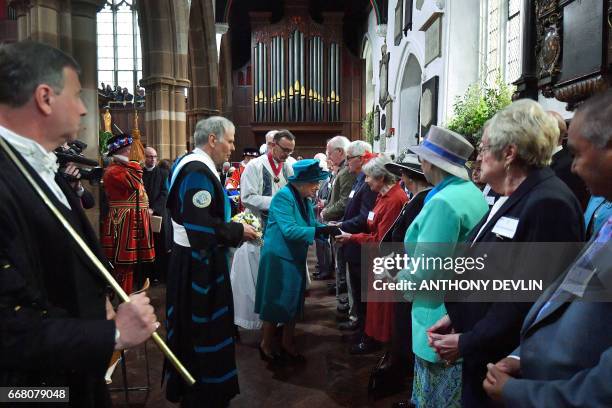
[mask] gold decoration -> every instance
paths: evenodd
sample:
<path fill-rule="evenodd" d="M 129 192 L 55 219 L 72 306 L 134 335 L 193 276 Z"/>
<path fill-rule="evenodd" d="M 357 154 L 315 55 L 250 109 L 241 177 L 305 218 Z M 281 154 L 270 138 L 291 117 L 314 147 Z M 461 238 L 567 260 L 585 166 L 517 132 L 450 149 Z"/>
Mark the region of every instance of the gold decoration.
<path fill-rule="evenodd" d="M 306 95 L 305 88 L 302 84 L 301 90 L 301 94 L 305 96 Z"/>
<path fill-rule="evenodd" d="M 143 163 L 145 158 L 144 147 L 141 141 L 141 137 L 140 132 L 138 126 L 138 112 L 136 109 L 134 112 L 134 116 L 132 134 L 133 141 L 130 153 L 129 159 L 136 162 Z"/>
<path fill-rule="evenodd" d="M 104 131 L 107 132 L 111 132 L 112 134 L 112 118 L 108 107 L 106 110 L 103 116 L 104 126 Z"/>
<path fill-rule="evenodd" d="M 281 97 L 284 99 L 286 95 L 285 96 L 285 91 L 283 88 L 281 91 Z"/>

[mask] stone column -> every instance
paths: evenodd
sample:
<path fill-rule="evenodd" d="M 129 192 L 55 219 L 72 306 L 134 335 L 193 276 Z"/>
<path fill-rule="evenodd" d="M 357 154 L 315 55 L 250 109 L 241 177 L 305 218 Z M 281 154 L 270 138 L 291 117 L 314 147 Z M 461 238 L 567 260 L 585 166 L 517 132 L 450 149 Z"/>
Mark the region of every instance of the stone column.
<path fill-rule="evenodd" d="M 190 84 L 187 78 L 187 46 L 188 12 L 185 2 L 175 2 L 167 0 L 151 0 L 139 4 L 139 23 L 143 40 L 143 76 L 142 85 L 146 90 L 145 134 L 143 138 L 147 144 L 157 149 L 159 157 L 173 159 L 185 151 L 187 140 L 185 106 L 185 90 Z"/>
<path fill-rule="evenodd" d="M 209 0 L 193 0 L 191 4 L 191 11 L 189 17 L 189 76 L 192 82 L 189 92 L 189 106 L 187 114 L 188 118 L 189 132 L 193 132 L 196 122 L 200 119 L 220 114 L 218 89 L 219 83 L 219 67 L 216 42 L 216 30 L 214 14 L 213 1 Z"/>
<path fill-rule="evenodd" d="M 97 51 L 96 14 L 103 1 L 97 0 L 73 0 L 70 23 L 72 28 L 72 55 L 79 63 L 81 67 L 80 81 L 82 86 L 81 97 L 89 113 L 81 120 L 82 128 L 79 134 L 79 139 L 88 144 L 88 148 L 84 152 L 87 157 L 98 159 L 99 129 L 99 116 L 97 85 Z"/>
<path fill-rule="evenodd" d="M 18 19 L 18 36 L 19 40 L 30 40 L 42 42 L 57 47 L 61 47 L 60 34 L 64 28 L 62 26 L 65 21 L 62 14 L 65 9 L 65 7 L 60 0 L 14 0 L 9 2 L 16 10 Z"/>

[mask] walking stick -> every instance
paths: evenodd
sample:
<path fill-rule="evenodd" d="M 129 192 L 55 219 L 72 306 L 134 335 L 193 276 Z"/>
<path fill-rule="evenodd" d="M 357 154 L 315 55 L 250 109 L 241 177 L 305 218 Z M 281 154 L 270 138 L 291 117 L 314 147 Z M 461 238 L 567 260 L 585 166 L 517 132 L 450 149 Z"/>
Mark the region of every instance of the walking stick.
<path fill-rule="evenodd" d="M 131 302 L 129 297 L 98 258 L 94 254 L 81 237 L 74 229 L 47 196 L 46 194 L 28 172 L 20 161 L 15 155 L 4 139 L 0 136 L 0 146 L 4 151 L 45 204 L 81 249 L 110 286 L 123 302 Z M 183 378 L 189 385 L 193 385 L 196 381 L 156 332 L 153 332 L 151 337 L 166 357 L 172 364 Z"/>

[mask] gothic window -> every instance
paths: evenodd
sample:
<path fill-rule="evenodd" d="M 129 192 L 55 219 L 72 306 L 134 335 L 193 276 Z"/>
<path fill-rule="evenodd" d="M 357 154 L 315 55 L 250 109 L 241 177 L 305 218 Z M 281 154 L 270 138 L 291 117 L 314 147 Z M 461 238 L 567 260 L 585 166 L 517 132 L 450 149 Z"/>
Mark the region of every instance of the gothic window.
<path fill-rule="evenodd" d="M 482 26 L 481 35 L 481 81 L 487 85 L 493 85 L 499 71 L 506 83 L 512 83 L 519 78 L 521 70 L 521 21 L 520 16 L 522 0 L 482 0 L 481 11 L 482 15 L 481 22 Z"/>
<path fill-rule="evenodd" d="M 107 0 L 105 6 L 97 15 L 98 76 L 98 81 L 113 86 L 118 85 L 122 88 L 126 88 L 133 95 L 142 76 L 142 55 L 137 11 L 134 0 Z"/>

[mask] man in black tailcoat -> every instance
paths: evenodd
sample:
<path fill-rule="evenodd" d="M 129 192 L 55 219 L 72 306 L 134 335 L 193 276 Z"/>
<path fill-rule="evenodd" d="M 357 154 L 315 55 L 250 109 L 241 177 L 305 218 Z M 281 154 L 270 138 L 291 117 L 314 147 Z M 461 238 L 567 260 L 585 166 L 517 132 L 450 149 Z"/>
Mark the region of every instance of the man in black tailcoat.
<path fill-rule="evenodd" d="M 145 294 L 134 295 L 130 304 L 121 304 L 115 314 L 108 300 L 106 284 L 93 264 L 43 202 L 14 162 L 20 163 L 28 174 L 99 259 L 103 259 L 97 240 L 76 197 L 65 180 L 57 174 L 57 165 L 54 150 L 65 142 L 75 139 L 80 127 L 80 119 L 87 111 L 80 97 L 79 66 L 73 58 L 59 50 L 40 43 L 23 42 L 0 45 L 0 228 L 0 365 L 0 387 L 69 387 L 70 406 L 79 407 L 108 406 L 110 402 L 103 378 L 113 351 L 132 347 L 145 341 L 159 325 Z"/>

